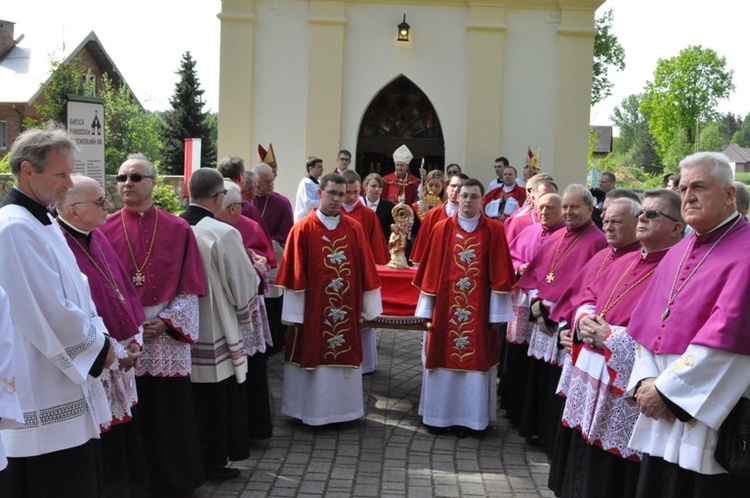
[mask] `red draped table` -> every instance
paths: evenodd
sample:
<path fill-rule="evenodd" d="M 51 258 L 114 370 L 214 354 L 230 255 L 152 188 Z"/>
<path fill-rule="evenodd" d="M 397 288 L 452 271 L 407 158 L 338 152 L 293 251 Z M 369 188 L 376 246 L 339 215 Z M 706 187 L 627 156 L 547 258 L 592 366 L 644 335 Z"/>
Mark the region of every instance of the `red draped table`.
<path fill-rule="evenodd" d="M 381 294 L 384 313 L 372 321 L 366 322 L 365 326 L 380 328 L 411 330 L 424 330 L 424 321 L 414 316 L 420 290 L 412 284 L 416 272 L 416 268 L 392 269 L 384 265 L 378 265 L 377 270 L 381 283 Z"/>

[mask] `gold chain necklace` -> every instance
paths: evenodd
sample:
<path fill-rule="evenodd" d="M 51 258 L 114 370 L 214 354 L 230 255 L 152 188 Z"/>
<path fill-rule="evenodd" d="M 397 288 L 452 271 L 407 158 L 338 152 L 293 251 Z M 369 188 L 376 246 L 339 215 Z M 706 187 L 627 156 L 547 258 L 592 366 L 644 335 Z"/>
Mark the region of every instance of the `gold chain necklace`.
<path fill-rule="evenodd" d="M 102 269 L 86 248 L 78 241 L 76 237 L 70 234 L 63 228 L 63 233 L 68 237 L 75 242 L 102 276 L 105 281 L 112 287 L 121 303 L 125 304 L 126 300 L 116 284 L 116 282 L 113 273 L 101 248 L 97 242 L 92 240 L 92 241 L 96 246 L 107 268 L 108 276 Z"/>
<path fill-rule="evenodd" d="M 622 275 L 610 294 L 600 314 L 603 319 L 606 313 L 618 303 L 631 291 L 637 286 L 653 274 L 656 268 L 653 268 L 635 282 L 616 299 L 613 302 L 613 297 L 629 273 L 633 270 L 634 266 L 639 262 L 637 258 L 626 270 Z"/>
<path fill-rule="evenodd" d="M 661 316 L 662 320 L 666 320 L 670 313 L 670 308 L 674 303 L 678 294 L 679 294 L 688 282 L 723 238 L 729 233 L 742 218 L 742 216 L 739 216 L 732 224 L 727 231 L 722 234 L 711 247 L 708 251 L 693 269 L 691 273 L 686 277 L 680 287 L 675 290 L 680 273 L 689 252 L 693 249 L 697 236 L 691 240 L 680 262 L 671 288 L 668 302 Z"/>
<path fill-rule="evenodd" d="M 565 236 L 563 235 L 558 243 L 552 262 L 550 266 L 550 270 L 546 277 L 546 282 L 551 285 L 555 279 L 555 272 L 561 263 L 567 255 L 577 243 L 581 238 L 593 226 L 593 224 L 588 227 L 579 235 L 577 237 L 561 256 L 559 262 L 557 259 L 560 248 Z"/>
<path fill-rule="evenodd" d="M 126 241 L 134 266 L 136 271 L 134 276 L 132 277 L 133 283 L 137 286 L 142 286 L 145 282 L 145 277 L 143 274 L 143 270 L 146 266 L 151 255 L 155 240 L 158 224 L 158 208 L 154 207 L 155 212 L 154 231 L 147 252 L 142 265 L 139 268 L 135 257 L 126 226 L 124 214 L 125 207 L 121 211 L 121 220 Z"/>
<path fill-rule="evenodd" d="M 264 217 L 268 203 L 268 202 L 270 195 L 271 194 L 267 195 L 265 199 L 265 203 L 263 209 L 261 213 L 261 217 Z"/>
<path fill-rule="evenodd" d="M 613 252 L 613 251 L 610 247 L 610 250 L 600 265 L 595 278 L 598 278 L 604 269 L 606 264 L 612 256 Z"/>

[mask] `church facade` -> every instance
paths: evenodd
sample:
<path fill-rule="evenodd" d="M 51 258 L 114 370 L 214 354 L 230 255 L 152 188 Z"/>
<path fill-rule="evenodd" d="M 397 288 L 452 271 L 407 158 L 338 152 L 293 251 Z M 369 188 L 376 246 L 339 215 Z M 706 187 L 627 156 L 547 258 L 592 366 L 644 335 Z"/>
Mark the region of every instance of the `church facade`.
<path fill-rule="evenodd" d="M 525 163 L 527 150 L 540 151 L 541 169 L 552 174 L 561 186 L 585 181 L 588 142 L 595 13 L 604 0 L 324 0 L 222 0 L 221 14 L 220 89 L 218 155 L 241 155 L 250 166 L 258 162 L 257 146 L 272 143 L 278 165 L 277 191 L 292 197 L 299 179 L 305 175 L 304 158 L 314 154 L 324 159 L 326 173 L 334 170 L 338 149 L 350 149 L 358 172 L 363 176 L 373 171 L 385 174 L 392 171 L 391 152 L 404 143 L 414 152 L 413 171 L 423 161 L 428 170 L 459 162 L 465 172 L 484 181 L 494 178 L 493 159 L 505 155 L 520 172 Z M 409 23 L 409 41 L 397 41 L 398 24 Z"/>

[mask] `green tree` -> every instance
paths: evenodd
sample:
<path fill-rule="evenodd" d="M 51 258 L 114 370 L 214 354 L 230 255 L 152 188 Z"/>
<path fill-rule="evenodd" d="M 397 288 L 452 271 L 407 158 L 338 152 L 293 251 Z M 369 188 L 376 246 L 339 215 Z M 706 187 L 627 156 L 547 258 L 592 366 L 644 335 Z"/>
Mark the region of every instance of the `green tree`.
<path fill-rule="evenodd" d="M 696 123 L 714 121 L 717 115 L 716 110 L 719 101 L 728 97 L 734 88 L 733 79 L 733 70 L 726 69 L 726 58 L 719 56 L 714 50 L 698 46 L 687 46 L 676 56 L 669 59 L 659 59 L 654 74 L 653 80 L 647 82 L 645 90 L 645 98 L 640 110 L 647 116 L 651 132 L 658 143 L 659 154 L 663 157 L 674 152 L 675 147 L 680 148 L 682 144 L 674 144 L 672 139 L 684 132 L 687 143 L 694 143 Z"/>
<path fill-rule="evenodd" d="M 743 120 L 739 131 L 735 132 L 731 140 L 731 143 L 735 143 L 742 147 L 750 147 L 750 114 L 747 114 Z"/>
<path fill-rule="evenodd" d="M 50 58 L 50 76 L 47 82 L 41 84 L 41 97 L 33 106 L 40 116 L 39 120 L 29 117 L 24 119 L 24 128 L 32 128 L 37 127 L 41 124 L 50 120 L 60 123 L 65 123 L 67 95 L 79 93 L 93 94 L 93 83 L 85 81 L 86 69 L 80 55 L 66 63 L 62 60 Z"/>
<path fill-rule="evenodd" d="M 625 53 L 617 38 L 612 32 L 612 24 L 614 16 L 612 8 L 602 15 L 602 17 L 596 20 L 597 34 L 594 41 L 594 56 L 592 89 L 591 104 L 593 105 L 603 100 L 612 94 L 613 83 L 609 80 L 608 75 L 610 69 L 615 68 L 621 71 L 625 69 Z"/>
<path fill-rule="evenodd" d="M 184 138 L 201 138 L 201 167 L 214 167 L 216 160 L 215 143 L 212 139 L 210 123 L 207 119 L 208 114 L 203 112 L 204 103 L 202 97 L 204 91 L 200 87 L 195 68 L 196 64 L 191 57 L 190 52 L 186 52 L 183 56 L 178 74 L 181 78 L 176 85 L 174 94 L 170 101 L 171 109 L 165 113 L 165 124 L 162 137 L 164 145 L 164 169 L 169 174 L 182 174 L 184 158 Z"/>
<path fill-rule="evenodd" d="M 105 169 L 108 174 L 115 174 L 129 153 L 142 153 L 153 162 L 160 161 L 162 144 L 160 134 L 163 124 L 162 118 L 156 113 L 146 111 L 136 100 L 129 89 L 124 85 L 116 85 L 105 74 L 102 80 L 102 90 L 100 96 L 105 99 L 105 135 L 106 139 L 105 158 Z"/>
<path fill-rule="evenodd" d="M 669 172 L 676 173 L 678 170 L 679 162 L 686 156 L 695 151 L 695 145 L 693 141 L 689 136 L 687 131 L 680 126 L 674 132 L 666 147 L 661 154 L 661 159 L 665 173 Z"/>
<path fill-rule="evenodd" d="M 626 97 L 614 110 L 610 118 L 615 126 L 620 129 L 620 139 L 617 143 L 617 151 L 622 154 L 622 163 L 631 166 L 637 166 L 659 164 L 660 160 L 654 148 L 654 140 L 650 132 L 648 121 L 641 111 L 641 106 L 643 98 L 643 94 L 636 94 Z"/>
<path fill-rule="evenodd" d="M 720 152 L 729 142 L 727 137 L 730 128 L 722 121 L 716 121 L 705 125 L 700 129 L 699 140 L 699 150 L 704 151 L 713 151 Z"/>

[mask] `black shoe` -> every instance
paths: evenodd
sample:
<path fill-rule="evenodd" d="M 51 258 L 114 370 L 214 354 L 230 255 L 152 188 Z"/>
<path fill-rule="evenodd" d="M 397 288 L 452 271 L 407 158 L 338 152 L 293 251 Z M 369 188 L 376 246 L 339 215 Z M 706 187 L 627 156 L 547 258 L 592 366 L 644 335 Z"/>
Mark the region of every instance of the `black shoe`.
<path fill-rule="evenodd" d="M 236 478 L 240 476 L 240 470 L 235 468 L 222 467 L 220 468 L 210 469 L 206 471 L 206 479 L 210 481 L 223 481 Z"/>
<path fill-rule="evenodd" d="M 468 435 L 469 429 L 459 426 L 453 426 L 450 428 L 450 432 L 456 437 L 460 439 L 466 438 Z"/>
<path fill-rule="evenodd" d="M 449 429 L 444 427 L 437 427 L 424 424 L 429 434 L 435 435 L 439 435 L 447 433 Z"/>

